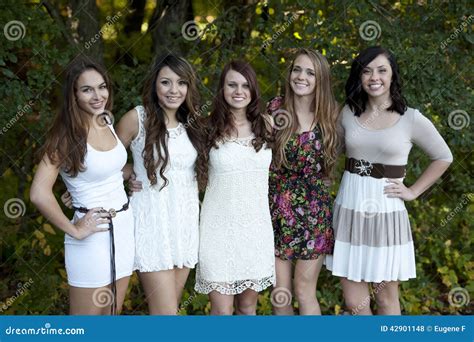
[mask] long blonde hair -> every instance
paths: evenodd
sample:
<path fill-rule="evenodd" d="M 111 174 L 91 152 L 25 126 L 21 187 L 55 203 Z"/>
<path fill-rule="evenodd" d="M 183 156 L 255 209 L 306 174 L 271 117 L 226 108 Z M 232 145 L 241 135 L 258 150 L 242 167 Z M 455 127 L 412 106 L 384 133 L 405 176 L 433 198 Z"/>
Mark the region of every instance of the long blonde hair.
<path fill-rule="evenodd" d="M 329 64 L 324 56 L 318 52 L 311 49 L 302 48 L 297 51 L 288 71 L 285 86 L 285 95 L 283 109 L 289 113 L 288 124 L 276 131 L 274 147 L 274 164 L 278 169 L 283 166 L 288 167 L 288 162 L 285 153 L 285 148 L 290 138 L 298 130 L 298 121 L 294 107 L 295 96 L 290 83 L 290 79 L 294 64 L 297 57 L 304 54 L 309 57 L 314 66 L 316 83 L 314 94 L 315 96 L 310 108 L 314 113 L 314 119 L 321 130 L 324 161 L 323 173 L 327 176 L 331 176 L 334 169 L 337 157 L 338 138 L 337 133 L 337 120 L 339 112 L 339 107 L 334 97 L 332 90 Z"/>

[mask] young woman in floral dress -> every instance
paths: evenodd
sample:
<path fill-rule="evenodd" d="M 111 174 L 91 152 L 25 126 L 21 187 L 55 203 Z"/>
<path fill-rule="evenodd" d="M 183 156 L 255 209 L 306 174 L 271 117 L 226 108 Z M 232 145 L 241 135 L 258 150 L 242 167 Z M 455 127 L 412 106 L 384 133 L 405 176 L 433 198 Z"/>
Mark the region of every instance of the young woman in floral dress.
<path fill-rule="evenodd" d="M 337 151 L 337 134 L 336 130 L 338 108 L 331 89 L 329 64 L 321 54 L 309 49 L 301 49 L 296 54 L 287 78 L 285 98 L 277 97 L 270 102 L 268 109 L 274 120 L 275 134 L 274 156 L 270 174 L 270 204 L 275 237 L 276 286 L 271 294 L 275 314 L 293 314 L 291 297 L 293 265 L 295 260 L 294 281 L 294 291 L 299 304 L 299 314 L 321 314 L 316 295 L 317 280 L 326 254 L 332 254 L 334 240 L 332 226 L 332 203 L 327 186 L 323 180 L 331 175 L 335 163 Z"/>

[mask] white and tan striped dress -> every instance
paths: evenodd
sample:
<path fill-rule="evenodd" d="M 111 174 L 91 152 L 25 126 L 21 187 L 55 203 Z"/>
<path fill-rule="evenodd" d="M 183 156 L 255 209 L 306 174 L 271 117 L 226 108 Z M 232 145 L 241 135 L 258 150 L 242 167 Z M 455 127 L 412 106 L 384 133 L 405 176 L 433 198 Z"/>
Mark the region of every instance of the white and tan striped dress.
<path fill-rule="evenodd" d="M 404 201 L 398 198 L 389 198 L 382 192 L 387 185 L 386 178 L 378 179 L 366 176 L 362 176 L 345 171 L 339 189 L 334 207 L 333 224 L 336 241 L 333 256 L 327 256 L 326 266 L 335 275 L 359 282 L 401 281 L 416 277 L 416 271 L 414 247 L 410 224 Z M 344 130 L 346 156 L 350 158 L 362 159 L 375 163 L 390 165 L 406 165 L 412 145 L 417 144 L 433 160 L 452 161 L 452 155 L 447 145 L 432 123 L 417 110 L 409 108 L 392 127 L 379 130 L 371 130 L 363 127 L 347 105 L 342 111 L 342 126 Z"/>

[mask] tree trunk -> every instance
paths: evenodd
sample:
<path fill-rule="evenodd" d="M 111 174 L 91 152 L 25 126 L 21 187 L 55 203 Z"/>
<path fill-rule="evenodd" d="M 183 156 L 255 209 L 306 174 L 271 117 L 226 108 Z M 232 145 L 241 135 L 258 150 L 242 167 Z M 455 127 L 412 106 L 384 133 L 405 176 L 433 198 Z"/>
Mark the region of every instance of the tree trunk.
<path fill-rule="evenodd" d="M 149 32 L 151 32 L 153 44 L 152 50 L 155 56 L 170 51 L 178 54 L 185 55 L 186 49 L 185 48 L 189 41 L 185 39 L 182 34 L 182 28 L 185 23 L 194 19 L 191 0 L 182 0 L 178 1 L 174 0 L 167 0 L 163 1 L 158 1 L 157 5 L 150 21 Z"/>
<path fill-rule="evenodd" d="M 79 43 L 80 50 L 86 55 L 92 57 L 100 62 L 103 62 L 103 50 L 102 35 L 100 31 L 101 27 L 99 20 L 99 15 L 97 6 L 95 0 L 70 0 L 72 12 L 73 30 L 76 29 L 76 33 L 77 37 L 75 37 Z"/>
<path fill-rule="evenodd" d="M 130 11 L 125 20 L 123 32 L 127 40 L 133 40 L 136 35 L 141 33 L 141 26 L 142 26 L 145 14 L 145 10 L 146 0 L 131 0 L 130 5 Z M 123 60 L 126 65 L 131 67 L 134 66 L 133 56 L 130 52 L 126 51 L 120 51 L 119 54 L 123 56 Z"/>

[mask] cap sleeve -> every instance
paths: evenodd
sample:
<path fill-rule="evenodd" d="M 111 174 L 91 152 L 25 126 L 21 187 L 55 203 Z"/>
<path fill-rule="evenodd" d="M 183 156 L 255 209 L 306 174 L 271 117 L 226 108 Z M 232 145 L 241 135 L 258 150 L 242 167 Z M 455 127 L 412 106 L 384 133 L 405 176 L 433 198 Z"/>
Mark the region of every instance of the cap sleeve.
<path fill-rule="evenodd" d="M 452 154 L 448 146 L 431 121 L 418 111 L 415 108 L 413 115 L 413 122 L 411 140 L 414 144 L 418 146 L 429 156 L 431 160 L 442 160 L 448 162 L 452 162 L 453 158 Z"/>

